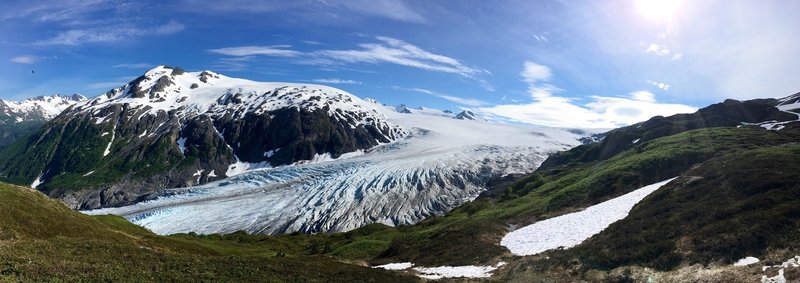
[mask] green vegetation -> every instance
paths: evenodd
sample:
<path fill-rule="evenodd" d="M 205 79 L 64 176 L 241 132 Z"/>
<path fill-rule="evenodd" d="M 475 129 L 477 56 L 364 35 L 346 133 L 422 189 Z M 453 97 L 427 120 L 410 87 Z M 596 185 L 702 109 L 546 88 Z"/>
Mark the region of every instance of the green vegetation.
<path fill-rule="evenodd" d="M 385 262 L 389 258 L 393 261 L 411 261 L 423 264 L 465 264 L 484 263 L 505 253 L 506 249 L 499 246 L 499 241 L 507 230 L 507 224 L 524 225 L 586 207 L 629 192 L 642 186 L 680 175 L 695 166 L 717 156 L 725 156 L 741 150 L 780 145 L 799 140 L 797 132 L 780 132 L 768 131 L 758 128 L 735 128 L 721 127 L 693 130 L 639 144 L 607 160 L 573 164 L 532 174 L 511 185 L 494 188 L 503 192 L 494 197 L 483 197 L 456 209 L 444 217 L 434 217 L 412 226 L 397 228 L 402 234 L 393 239 L 390 249 L 379 257 L 379 262 Z"/>
<path fill-rule="evenodd" d="M 298 235 L 281 237 L 251 236 L 239 234 L 201 237 L 186 235 L 166 237 L 155 235 L 116 216 L 88 216 L 72 211 L 60 203 L 30 189 L 0 184 L 0 281 L 115 281 L 138 282 L 188 281 L 271 282 L 412 282 L 417 279 L 396 273 L 353 265 L 316 255 L 306 255 L 307 251 L 298 248 L 303 241 L 316 242 L 315 236 Z M 373 234 L 380 234 L 381 227 L 374 227 Z M 341 252 L 346 253 L 356 251 L 340 247 Z M 344 233 L 337 237 L 347 237 Z"/>
<path fill-rule="evenodd" d="M 593 268 L 612 268 L 617 266 L 634 264 L 669 270 L 683 262 L 703 264 L 718 261 L 728 264 L 747 256 L 761 257 L 769 249 L 800 250 L 800 243 L 796 238 L 800 225 L 800 167 L 800 144 L 789 144 L 782 146 L 774 146 L 740 151 L 712 159 L 685 173 L 683 178 L 661 189 L 638 204 L 627 218 L 612 225 L 605 231 L 572 252 Z"/>

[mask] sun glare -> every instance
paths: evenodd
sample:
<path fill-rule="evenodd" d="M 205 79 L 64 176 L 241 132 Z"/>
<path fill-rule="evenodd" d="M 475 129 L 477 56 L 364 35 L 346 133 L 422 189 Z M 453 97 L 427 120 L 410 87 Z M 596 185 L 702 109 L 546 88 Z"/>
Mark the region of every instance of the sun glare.
<path fill-rule="evenodd" d="M 640 13 L 645 17 L 651 20 L 658 21 L 670 21 L 674 14 L 677 10 L 681 4 L 681 0 L 636 0 L 636 5 Z"/>

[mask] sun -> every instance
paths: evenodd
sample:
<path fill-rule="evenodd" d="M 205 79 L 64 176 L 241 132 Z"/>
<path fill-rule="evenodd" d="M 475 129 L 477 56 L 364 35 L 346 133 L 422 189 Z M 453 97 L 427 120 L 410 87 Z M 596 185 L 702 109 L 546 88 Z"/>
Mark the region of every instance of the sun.
<path fill-rule="evenodd" d="M 645 17 L 651 20 L 661 22 L 670 21 L 675 13 L 678 9 L 681 3 L 681 0 L 636 0 L 636 5 L 640 13 Z"/>

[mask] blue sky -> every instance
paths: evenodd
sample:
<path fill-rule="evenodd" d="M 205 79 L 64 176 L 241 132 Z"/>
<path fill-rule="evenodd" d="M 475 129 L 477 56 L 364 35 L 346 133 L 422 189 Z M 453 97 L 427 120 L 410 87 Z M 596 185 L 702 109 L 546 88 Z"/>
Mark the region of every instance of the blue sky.
<path fill-rule="evenodd" d="M 262 81 L 306 82 L 333 85 L 362 97 L 371 97 L 388 104 L 404 104 L 455 110 L 467 107 L 496 120 L 569 127 L 611 127 L 636 122 L 652 116 L 684 112 L 729 98 L 781 97 L 800 91 L 796 71 L 800 63 L 800 20 L 795 13 L 800 10 L 800 1 L 672 0 L 547 1 L 480 1 L 324 0 L 274 1 L 227 0 L 209 1 L 187 0 L 166 1 L 69 0 L 53 3 L 46 1 L 6 1 L 0 16 L 0 98 L 17 100 L 36 95 L 81 93 L 91 97 L 123 84 L 155 65 L 180 66 L 188 70 L 213 70 L 229 76 Z"/>

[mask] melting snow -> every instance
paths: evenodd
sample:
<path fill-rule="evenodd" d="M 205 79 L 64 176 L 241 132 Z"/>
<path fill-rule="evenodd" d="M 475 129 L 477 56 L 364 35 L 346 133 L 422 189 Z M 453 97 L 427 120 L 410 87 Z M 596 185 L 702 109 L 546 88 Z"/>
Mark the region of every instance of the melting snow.
<path fill-rule="evenodd" d="M 114 140 L 115 139 L 116 123 L 115 123 L 111 132 L 111 139 L 108 144 L 105 150 L 104 151 L 103 156 L 107 156 L 110 152 L 111 147 Z"/>
<path fill-rule="evenodd" d="M 445 278 L 486 278 L 491 277 L 493 271 L 505 264 L 502 262 L 495 267 L 489 266 L 453 266 L 431 267 L 417 267 L 413 269 L 419 273 L 418 276 L 427 279 L 435 280 Z"/>
<path fill-rule="evenodd" d="M 540 221 L 509 233 L 501 241 L 501 245 L 506 246 L 514 255 L 532 255 L 561 247 L 567 248 L 574 247 L 590 237 L 599 233 L 611 224 L 626 217 L 635 204 L 673 179 L 674 178 L 643 187 L 618 197 L 587 208 L 582 211 L 568 214 Z"/>
<path fill-rule="evenodd" d="M 373 266 L 373 268 L 380 268 L 388 270 L 396 270 L 394 271 L 406 270 L 413 267 L 413 270 L 417 272 L 417 276 L 427 279 L 435 280 L 445 278 L 486 278 L 491 277 L 493 271 L 506 264 L 502 261 L 495 266 L 451 266 L 429 267 L 414 267 L 414 263 L 406 262 L 402 263 L 393 263 L 377 266 Z"/>
<path fill-rule="evenodd" d="M 746 257 L 739 260 L 732 265 L 737 266 L 744 266 L 756 263 L 760 261 L 758 258 L 752 257 Z"/>
<path fill-rule="evenodd" d="M 388 270 L 404 270 L 410 268 L 414 266 L 412 263 L 408 262 L 403 262 L 405 263 L 393 263 L 382 265 L 377 266 L 373 266 L 373 268 L 380 268 Z"/>
<path fill-rule="evenodd" d="M 761 282 L 764 283 L 784 283 L 788 282 L 784 275 L 784 270 L 787 268 L 796 268 L 800 267 L 800 256 L 796 256 L 791 258 L 779 265 L 769 266 L 762 266 L 762 272 L 766 272 L 769 268 L 780 268 L 777 275 L 773 277 L 769 277 L 766 275 L 762 275 Z"/>
<path fill-rule="evenodd" d="M 41 179 L 44 173 L 43 171 L 36 179 L 35 179 L 31 185 L 31 188 L 36 189 L 39 185 L 43 183 L 43 180 Z"/>

